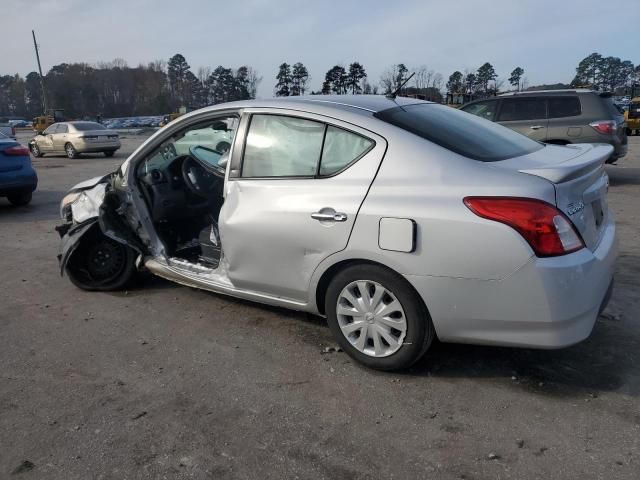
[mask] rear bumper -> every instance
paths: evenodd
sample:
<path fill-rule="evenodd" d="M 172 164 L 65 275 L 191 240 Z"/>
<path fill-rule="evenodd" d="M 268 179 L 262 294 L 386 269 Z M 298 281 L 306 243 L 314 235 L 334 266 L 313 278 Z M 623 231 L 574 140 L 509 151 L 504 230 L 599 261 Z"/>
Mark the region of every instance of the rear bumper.
<path fill-rule="evenodd" d="M 30 166 L 28 167 L 23 167 L 18 170 L 0 173 L 0 196 L 5 196 L 26 191 L 33 192 L 37 187 L 38 180 L 35 170 Z"/>
<path fill-rule="evenodd" d="M 599 246 L 594 252 L 586 249 L 561 257 L 547 258 L 534 257 L 524 266 L 504 279 L 495 281 L 444 277 L 406 276 L 424 300 L 429 310 L 439 338 L 446 342 L 453 342 L 540 348 L 560 348 L 580 342 L 588 337 L 601 310 L 605 307 L 611 292 L 617 249 L 615 225 L 611 222 L 607 227 Z"/>

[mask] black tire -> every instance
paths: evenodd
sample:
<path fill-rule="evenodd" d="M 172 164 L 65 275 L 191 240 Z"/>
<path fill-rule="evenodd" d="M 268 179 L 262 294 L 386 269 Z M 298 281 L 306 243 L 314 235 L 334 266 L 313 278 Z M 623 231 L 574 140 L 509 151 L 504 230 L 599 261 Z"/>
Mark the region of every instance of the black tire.
<path fill-rule="evenodd" d="M 43 154 L 36 143 L 34 143 L 30 145 L 30 149 L 33 156 L 38 158 L 43 156 Z"/>
<path fill-rule="evenodd" d="M 105 151 L 103 152 L 106 158 L 107 157 L 113 157 L 115 153 L 116 152 L 112 150 L 110 151 Z"/>
<path fill-rule="evenodd" d="M 73 159 L 77 158 L 78 157 L 78 153 L 74 146 L 70 143 L 66 143 L 68 144 L 65 144 L 65 152 L 68 158 Z"/>
<path fill-rule="evenodd" d="M 66 272 L 73 284 L 78 288 L 89 291 L 110 291 L 121 290 L 131 281 L 135 274 L 135 264 L 136 252 L 129 247 L 106 237 L 97 227 L 82 239 L 80 244 L 67 263 Z"/>
<path fill-rule="evenodd" d="M 325 300 L 325 310 L 331 331 L 343 350 L 359 363 L 374 369 L 388 371 L 405 369 L 409 367 L 421 358 L 430 346 L 436 335 L 430 316 L 423 302 L 410 284 L 401 275 L 378 265 L 362 264 L 345 268 L 333 278 L 328 288 Z M 406 322 L 406 332 L 401 348 L 387 356 L 379 357 L 368 355 L 355 348 L 342 332 L 339 324 L 337 312 L 338 299 L 343 289 L 353 282 L 360 280 L 376 282 L 392 293 L 401 304 Z"/>
<path fill-rule="evenodd" d="M 24 191 L 24 192 L 8 195 L 7 199 L 12 205 L 17 206 L 22 206 L 26 205 L 30 203 L 32 199 L 32 191 Z"/>

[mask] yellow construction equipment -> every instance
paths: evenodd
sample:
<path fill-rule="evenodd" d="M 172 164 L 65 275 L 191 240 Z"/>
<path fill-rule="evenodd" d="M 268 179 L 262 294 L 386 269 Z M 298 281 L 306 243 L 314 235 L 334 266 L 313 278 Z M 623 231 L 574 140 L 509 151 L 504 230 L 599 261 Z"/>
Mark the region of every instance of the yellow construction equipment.
<path fill-rule="evenodd" d="M 38 116 L 33 118 L 33 123 L 32 127 L 34 131 L 38 133 L 42 132 L 51 125 L 58 122 L 64 121 L 64 111 L 59 109 L 50 109 L 46 114 Z"/>
<path fill-rule="evenodd" d="M 627 135 L 634 135 L 632 134 L 640 135 L 640 96 L 633 98 L 626 111 L 624 115 L 627 127 Z"/>

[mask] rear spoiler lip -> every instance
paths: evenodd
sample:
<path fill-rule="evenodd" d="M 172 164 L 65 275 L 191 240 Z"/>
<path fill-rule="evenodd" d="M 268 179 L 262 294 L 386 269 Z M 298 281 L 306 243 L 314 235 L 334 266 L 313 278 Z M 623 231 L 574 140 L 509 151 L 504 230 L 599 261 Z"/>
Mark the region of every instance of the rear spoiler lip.
<path fill-rule="evenodd" d="M 599 167 L 603 166 L 614 150 L 612 146 L 608 144 L 577 144 L 575 145 L 569 145 L 568 148 L 581 148 L 583 152 L 569 159 L 554 166 L 544 166 L 518 170 L 519 172 L 544 178 L 554 183 L 559 183 L 575 179 Z"/>

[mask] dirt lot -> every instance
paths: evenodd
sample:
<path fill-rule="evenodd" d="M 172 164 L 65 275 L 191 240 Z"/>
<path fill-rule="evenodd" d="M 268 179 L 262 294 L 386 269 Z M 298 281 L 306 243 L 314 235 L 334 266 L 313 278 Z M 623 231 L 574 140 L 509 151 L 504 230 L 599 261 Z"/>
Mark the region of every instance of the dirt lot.
<path fill-rule="evenodd" d="M 611 304 L 586 342 L 561 351 L 538 351 L 437 344 L 415 368 L 401 375 L 369 371 L 353 363 L 344 353 L 321 353 L 334 342 L 322 319 L 239 301 L 153 279 L 125 293 L 83 293 L 59 275 L 56 257 L 58 204 L 66 189 L 81 180 L 113 170 L 141 140 L 128 137 L 116 158 L 89 157 L 73 160 L 46 157 L 35 161 L 41 181 L 31 206 L 16 209 L 0 198 L 0 243 L 2 276 L 0 299 L 0 478 L 50 479 L 225 478 L 299 478 L 586 479 L 638 479 L 640 475 L 640 328 L 638 321 L 640 310 L 640 137 L 630 137 L 630 154 L 617 166 L 607 168 L 611 179 L 610 202 L 617 216 L 620 238 L 617 284 Z"/>

